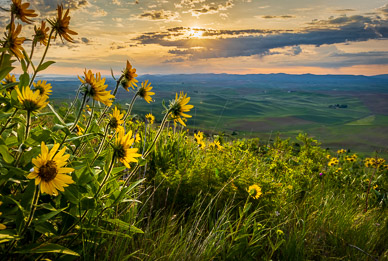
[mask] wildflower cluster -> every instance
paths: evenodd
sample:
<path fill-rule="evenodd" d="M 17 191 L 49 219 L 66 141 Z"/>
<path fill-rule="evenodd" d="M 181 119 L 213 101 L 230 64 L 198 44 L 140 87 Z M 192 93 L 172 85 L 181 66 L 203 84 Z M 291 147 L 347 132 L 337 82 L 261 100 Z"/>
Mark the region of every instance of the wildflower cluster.
<path fill-rule="evenodd" d="M 349 155 L 345 156 L 345 160 L 349 162 L 356 162 L 358 157 L 356 154 L 352 154 L 354 155 L 348 156 Z"/>
<path fill-rule="evenodd" d="M 381 158 L 365 158 L 364 163 L 366 167 L 377 168 L 383 167 L 386 168 L 385 159 Z"/>
<path fill-rule="evenodd" d="M 94 229 L 96 224 L 114 219 L 118 222 L 123 222 L 115 213 L 123 211 L 134 211 L 122 206 L 122 202 L 132 202 L 133 206 L 139 203 L 133 199 L 138 194 L 135 189 L 144 179 L 134 180 L 135 175 L 145 164 L 147 157 L 153 150 L 167 122 L 171 119 L 185 126 L 184 120 L 192 116 L 185 114 L 194 107 L 188 104 L 191 98 L 181 92 L 171 103 L 157 131 L 152 128 L 155 118 L 151 113 L 146 115 L 147 124 L 135 119 L 131 112 L 137 96 L 151 104 L 153 95 L 151 83 L 147 80 L 137 87 L 136 70 L 128 61 L 113 91 L 109 90 L 105 79 L 100 73 L 85 69 L 82 77 L 78 76 L 80 83 L 76 96 L 69 107 L 61 107 L 50 98 L 55 89 L 47 80 L 35 80 L 38 74 L 55 62 L 45 60 L 53 41 L 59 37 L 62 41 L 74 42 L 77 33 L 70 29 L 70 11 L 58 4 L 56 17 L 48 18 L 34 26 L 33 35 L 29 37 L 21 37 L 23 26 L 18 21 L 32 25 L 39 15 L 21 0 L 13 0 L 9 10 L 11 18 L 5 29 L 5 38 L 1 39 L 0 58 L 1 69 L 0 76 L 1 109 L 0 126 L 0 203 L 2 203 L 0 215 L 0 251 L 11 260 L 15 260 L 23 254 L 34 255 L 33 259 L 58 259 L 60 255 L 80 255 L 68 248 L 78 248 L 80 244 L 75 235 L 82 232 L 79 227 Z M 129 91 L 130 86 L 134 91 L 131 102 L 125 113 L 118 104 L 114 104 L 119 85 Z M 13 74 L 16 58 L 20 63 L 20 77 Z M 131 230 L 121 231 L 126 234 L 141 233 L 141 230 L 131 225 Z M 34 57 L 34 51 L 42 47 L 41 57 Z"/>
<path fill-rule="evenodd" d="M 338 158 L 334 157 L 332 157 L 328 163 L 328 166 L 334 166 L 338 164 L 339 162 Z"/>
<path fill-rule="evenodd" d="M 348 151 L 344 149 L 341 149 L 336 151 L 338 152 L 336 153 L 340 154 L 344 154 Z"/>

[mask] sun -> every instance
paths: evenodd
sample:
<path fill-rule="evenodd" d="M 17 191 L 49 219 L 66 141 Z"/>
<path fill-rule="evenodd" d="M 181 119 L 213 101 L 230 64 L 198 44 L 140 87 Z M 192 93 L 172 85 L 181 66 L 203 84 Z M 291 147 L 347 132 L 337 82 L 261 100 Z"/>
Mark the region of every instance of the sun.
<path fill-rule="evenodd" d="M 188 32 L 190 38 L 202 38 L 204 32 L 203 29 L 199 28 L 190 28 Z"/>

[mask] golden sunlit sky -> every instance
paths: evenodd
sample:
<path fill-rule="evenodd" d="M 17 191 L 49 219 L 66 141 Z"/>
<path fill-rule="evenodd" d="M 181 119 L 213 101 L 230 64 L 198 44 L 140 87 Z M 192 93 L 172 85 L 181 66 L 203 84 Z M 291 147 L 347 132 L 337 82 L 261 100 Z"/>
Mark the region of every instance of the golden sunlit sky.
<path fill-rule="evenodd" d="M 56 61 L 45 73 L 73 75 L 81 74 L 85 68 L 99 71 L 103 74 L 110 74 L 110 67 L 118 74 L 125 66 L 126 60 L 131 62 L 139 74 L 212 73 L 230 73 L 237 74 L 266 73 L 361 74 L 365 75 L 388 74 L 388 1 L 376 0 L 215 0 L 211 1 L 201 0 L 136 0 L 29 0 L 33 9 L 37 10 L 41 17 L 34 19 L 36 24 L 40 23 L 40 19 L 55 17 L 57 5 L 61 3 L 70 10 L 70 28 L 79 34 L 74 37 L 75 43 L 62 43 L 58 38 L 48 54 L 48 59 Z M 3 29 L 9 19 L 9 14 L 1 10 L 0 21 Z M 11 1 L 0 0 L 0 7 L 8 8 Z M 26 26 L 22 33 L 27 36 L 34 26 Z M 25 49 L 29 50 L 31 43 L 26 42 Z"/>

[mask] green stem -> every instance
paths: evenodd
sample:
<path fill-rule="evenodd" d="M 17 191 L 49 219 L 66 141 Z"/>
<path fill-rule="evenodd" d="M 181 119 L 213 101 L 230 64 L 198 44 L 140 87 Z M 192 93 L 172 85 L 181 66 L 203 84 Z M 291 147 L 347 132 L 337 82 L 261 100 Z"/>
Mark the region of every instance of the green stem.
<path fill-rule="evenodd" d="M 37 185 L 34 191 L 33 199 L 31 203 L 30 212 L 26 223 L 19 237 L 21 238 L 25 233 L 30 225 L 32 221 L 38 200 L 40 195 L 39 188 Z M 16 240 L 13 240 L 11 244 L 6 251 L 5 255 L 6 254 L 12 249 L 16 242 Z"/>
<path fill-rule="evenodd" d="M 89 118 L 87 124 L 85 128 L 84 134 L 88 134 L 87 133 L 91 124 L 92 119 L 93 119 L 95 103 L 95 100 L 93 100 L 92 104 L 92 108 L 90 117 Z M 80 153 L 81 154 L 86 146 L 86 143 L 82 143 L 83 139 L 82 137 L 80 144 L 82 145 L 80 146 L 78 146 L 74 151 L 74 155 L 78 149 L 79 147 L 80 149 L 80 150 L 77 155 L 78 157 Z"/>
<path fill-rule="evenodd" d="M 26 68 L 27 68 L 26 70 L 27 72 L 30 65 L 31 64 L 32 64 L 32 58 L 34 51 L 35 47 L 35 43 L 36 44 L 33 40 L 32 45 L 30 56 L 28 60 L 28 62 Z M 35 72 L 35 69 L 33 66 L 34 70 Z"/>
<path fill-rule="evenodd" d="M 24 141 L 27 140 L 27 139 L 29 135 L 31 124 L 31 113 L 28 109 L 27 111 L 26 127 L 25 135 L 24 140 Z"/>
<path fill-rule="evenodd" d="M 83 108 L 86 102 L 87 96 L 85 93 L 83 100 L 79 109 L 79 111 L 76 119 L 72 127 L 69 129 L 71 133 L 74 129 L 75 129 L 77 125 L 79 120 L 82 113 Z"/>
<path fill-rule="evenodd" d="M 5 47 L 8 40 L 10 36 L 11 32 L 12 26 L 14 23 L 14 15 L 11 11 L 11 20 L 8 26 L 9 26 L 9 28 L 7 38 L 4 42 L 3 44 L 3 48 Z M 2 54 L 0 60 L 0 66 L 2 66 L 3 59 L 4 57 L 4 53 L 6 52 L 2 52 Z"/>
<path fill-rule="evenodd" d="M 105 183 L 109 177 L 113 169 L 114 164 L 115 160 L 115 156 L 113 154 L 111 161 L 111 162 L 106 175 L 105 176 L 96 193 L 95 194 L 94 198 L 97 199 L 99 193 L 105 184 Z"/>
<path fill-rule="evenodd" d="M 125 123 L 126 118 L 129 116 L 132 110 L 132 108 L 136 99 L 138 95 L 138 93 L 136 93 L 133 97 L 129 106 L 127 112 L 124 117 L 123 120 Z"/>
<path fill-rule="evenodd" d="M 375 167 L 377 168 L 375 168 L 373 173 L 369 181 L 367 192 L 366 197 L 366 204 L 364 212 L 367 212 L 368 208 L 368 199 L 370 191 L 372 179 L 373 179 L 375 174 L 377 171 L 378 166 Z"/>
<path fill-rule="evenodd" d="M 115 88 L 113 92 L 113 96 L 116 96 L 118 89 L 120 83 L 123 77 L 122 75 L 117 81 Z M 100 116 L 98 120 L 98 124 L 100 124 L 101 123 L 103 118 L 105 114 L 109 108 L 109 106 L 106 106 Z"/>
<path fill-rule="evenodd" d="M 168 111 L 165 115 L 161 123 L 161 125 L 152 143 L 145 153 L 143 154 L 142 158 L 144 159 L 148 156 L 159 137 L 163 129 L 168 117 L 170 113 L 170 111 Z M 130 179 L 131 176 L 135 174 L 140 167 L 140 166 L 138 163 L 135 167 L 125 180 L 124 187 L 127 186 L 128 183 Z"/>
<path fill-rule="evenodd" d="M 34 215 L 35 209 L 36 211 L 36 206 L 38 202 L 40 193 L 39 189 L 39 185 L 38 187 L 37 185 L 34 193 L 33 200 L 31 206 L 30 213 L 26 224 L 21 234 L 22 236 L 26 231 L 28 227 L 29 227 L 32 221 Z"/>
<path fill-rule="evenodd" d="M 77 102 L 79 95 L 79 94 L 81 91 L 81 86 L 80 86 L 77 91 L 76 96 L 74 100 L 71 104 L 71 106 L 67 111 L 64 117 L 64 119 L 65 121 L 68 115 L 71 111 L 75 105 L 76 101 Z"/>
<path fill-rule="evenodd" d="M 99 155 L 102 150 L 102 149 L 104 146 L 106 138 L 108 133 L 109 127 L 109 125 L 107 125 L 105 129 L 104 135 L 103 138 L 100 143 L 98 150 L 97 149 L 96 154 L 94 158 L 95 159 L 93 159 L 91 164 L 93 164 Z"/>
<path fill-rule="evenodd" d="M 165 123 L 166 122 L 168 117 L 170 113 L 170 111 L 168 111 L 165 115 L 161 123 L 161 125 L 152 143 L 145 153 L 143 154 L 142 158 L 146 158 L 153 148 L 153 147 L 158 139 L 164 127 Z"/>
<path fill-rule="evenodd" d="M 37 67 L 35 71 L 34 69 L 34 73 L 31 79 L 29 86 L 31 87 L 32 84 L 38 72 L 37 69 L 39 69 L 39 68 L 43 62 L 46 56 L 48 49 L 50 45 L 52 35 L 54 31 L 54 28 L 51 29 L 53 30 L 51 30 L 49 35 L 48 42 L 43 55 L 40 61 L 40 62 Z"/>
<path fill-rule="evenodd" d="M 12 116 L 8 118 L 5 124 L 2 128 L 0 132 L 0 135 L 3 133 L 7 126 L 8 125 L 15 115 L 17 113 L 18 109 L 16 108 L 12 115 L 10 115 Z"/>

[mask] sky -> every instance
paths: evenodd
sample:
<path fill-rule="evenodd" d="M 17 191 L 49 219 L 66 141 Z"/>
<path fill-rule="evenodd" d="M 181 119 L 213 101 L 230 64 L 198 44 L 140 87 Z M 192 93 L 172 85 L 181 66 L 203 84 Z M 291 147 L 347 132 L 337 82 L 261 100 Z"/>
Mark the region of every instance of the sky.
<path fill-rule="evenodd" d="M 117 76 L 123 69 L 128 59 L 139 74 L 214 73 L 249 74 L 253 73 L 328 74 L 341 74 L 372 75 L 388 73 L 388 2 L 379 0 L 192 0 L 30 0 L 31 6 L 41 15 L 33 19 L 38 26 L 42 19 L 55 17 L 57 4 L 61 4 L 70 9 L 70 28 L 79 34 L 74 37 L 75 43 L 62 42 L 58 38 L 48 52 L 48 59 L 56 61 L 45 73 L 71 75 L 80 75 L 86 68 L 106 75 L 110 74 L 111 67 Z M 0 11 L 0 25 L 4 28 L 8 20 L 9 13 Z M 24 26 L 21 36 L 31 36 L 33 25 Z M 8 8 L 10 1 L 0 0 L 0 6 Z M 36 58 L 43 52 L 43 46 L 37 49 Z M 24 47 L 29 52 L 31 43 L 26 41 Z"/>

